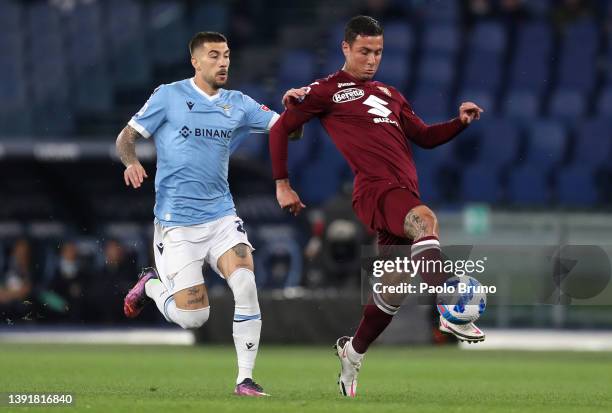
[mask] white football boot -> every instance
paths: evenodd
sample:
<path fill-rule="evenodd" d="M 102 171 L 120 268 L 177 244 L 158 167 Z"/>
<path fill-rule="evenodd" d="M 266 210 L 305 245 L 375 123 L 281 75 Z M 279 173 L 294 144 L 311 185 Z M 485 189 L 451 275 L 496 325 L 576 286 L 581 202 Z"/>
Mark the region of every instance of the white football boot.
<path fill-rule="evenodd" d="M 484 332 L 477 327 L 473 322 L 466 324 L 456 324 L 452 323 L 447 320 L 441 315 L 439 321 L 440 325 L 439 328 L 441 332 L 454 335 L 458 340 L 470 343 L 474 343 L 481 342 L 485 340 L 485 336 Z"/>
<path fill-rule="evenodd" d="M 341 395 L 353 398 L 356 396 L 357 382 L 357 377 L 361 366 L 361 362 L 355 363 L 349 360 L 347 353 L 347 348 L 350 344 L 352 337 L 344 336 L 339 338 L 334 346 L 337 355 L 340 360 L 341 366 L 341 371 L 338 377 L 338 384 Z"/>

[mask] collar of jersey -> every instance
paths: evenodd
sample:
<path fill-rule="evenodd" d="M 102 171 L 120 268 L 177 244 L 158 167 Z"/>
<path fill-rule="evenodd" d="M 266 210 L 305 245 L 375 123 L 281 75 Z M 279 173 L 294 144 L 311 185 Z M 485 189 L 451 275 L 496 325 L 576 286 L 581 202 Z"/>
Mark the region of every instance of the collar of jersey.
<path fill-rule="evenodd" d="M 211 96 L 209 95 L 197 86 L 193 78 L 190 78 L 190 83 L 194 90 L 201 95 L 207 99 L 207 101 L 212 102 L 219 98 L 223 90 L 224 89 L 219 89 L 217 93 L 215 95 Z"/>
<path fill-rule="evenodd" d="M 367 83 L 374 81 L 372 80 L 368 80 L 364 81 L 356 78 L 354 77 L 346 71 L 342 69 L 340 69 L 339 74 L 345 78 L 357 84 L 369 84 Z"/>

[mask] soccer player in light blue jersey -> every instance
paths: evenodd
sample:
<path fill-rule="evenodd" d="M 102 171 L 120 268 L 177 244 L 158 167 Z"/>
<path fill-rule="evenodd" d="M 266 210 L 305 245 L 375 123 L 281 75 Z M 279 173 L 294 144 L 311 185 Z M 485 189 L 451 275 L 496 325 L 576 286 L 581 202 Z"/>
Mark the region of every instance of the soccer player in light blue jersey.
<path fill-rule="evenodd" d="M 134 115 L 117 139 L 117 151 L 125 167 L 124 183 L 138 189 L 147 175 L 135 154 L 135 141 L 139 138 L 154 138 L 157 154 L 157 171 L 155 179 L 156 201 L 154 211 L 154 251 L 157 270 L 143 271 L 138 281 L 125 298 L 124 311 L 129 318 L 136 317 L 147 302 L 146 297 L 150 297 L 167 320 L 187 329 L 199 328 L 209 319 L 210 307 L 201 267 L 206 262 L 226 280 L 234 295 L 235 303 L 233 334 L 238 360 L 238 374 L 235 391 L 238 395 L 257 396 L 266 395 L 261 387 L 253 381 L 252 373 L 260 341 L 261 317 L 257 295 L 251 246 L 241 220 L 237 215 L 227 179 L 230 153 L 245 134 L 252 132 L 267 132 L 279 116 L 240 91 L 222 89 L 228 78 L 230 52 L 226 38 L 221 33 L 201 32 L 194 36 L 189 45 L 195 76 L 191 78 L 159 86 L 138 113 Z"/>

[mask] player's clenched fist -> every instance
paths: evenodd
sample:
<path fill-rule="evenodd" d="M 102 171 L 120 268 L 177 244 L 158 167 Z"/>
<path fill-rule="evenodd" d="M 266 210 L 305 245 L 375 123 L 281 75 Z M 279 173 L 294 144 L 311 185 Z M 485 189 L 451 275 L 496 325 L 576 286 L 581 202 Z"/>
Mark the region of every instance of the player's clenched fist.
<path fill-rule="evenodd" d="M 480 114 L 485 111 L 472 102 L 463 102 L 460 106 L 459 111 L 459 115 L 461 122 L 465 125 L 470 124 L 474 120 L 480 120 Z"/>
<path fill-rule="evenodd" d="M 302 209 L 306 207 L 301 201 L 297 193 L 292 189 L 287 180 L 277 180 L 276 190 L 277 200 L 279 204 L 282 209 L 288 209 L 290 213 L 296 216 L 300 213 Z"/>
<path fill-rule="evenodd" d="M 289 108 L 294 102 L 299 101 L 308 93 L 309 87 L 303 87 L 301 88 L 293 89 L 293 88 L 286 91 L 282 99 L 282 103 L 284 107 Z"/>
<path fill-rule="evenodd" d="M 148 177 L 144 168 L 139 162 L 129 165 L 124 171 L 124 180 L 127 187 L 131 185 L 135 188 L 139 188 L 144 180 L 144 178 Z"/>

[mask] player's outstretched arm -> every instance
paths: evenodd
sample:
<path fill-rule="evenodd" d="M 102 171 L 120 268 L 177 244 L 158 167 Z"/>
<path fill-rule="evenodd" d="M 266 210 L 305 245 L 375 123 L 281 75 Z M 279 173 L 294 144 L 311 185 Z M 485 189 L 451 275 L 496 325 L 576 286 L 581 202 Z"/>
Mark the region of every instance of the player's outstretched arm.
<path fill-rule="evenodd" d="M 300 88 L 293 88 L 286 91 L 282 99 L 282 103 L 285 108 L 289 108 L 294 106 L 297 103 L 303 100 L 303 99 L 308 92 L 308 87 L 302 87 Z M 303 124 L 300 127 L 289 134 L 289 140 L 298 140 L 302 138 L 304 129 Z"/>
<path fill-rule="evenodd" d="M 126 126 L 119 134 L 116 141 L 116 150 L 120 159 L 126 168 L 124 171 L 124 179 L 126 186 L 132 185 L 133 188 L 139 188 L 144 180 L 144 178 L 148 177 L 144 168 L 139 161 L 136 155 L 135 146 L 136 139 L 144 137 L 140 133 L 127 124 Z"/>
<path fill-rule="evenodd" d="M 475 104 L 471 102 L 465 102 L 461 104 L 459 111 L 459 116 L 449 121 L 430 125 L 425 124 L 414 112 L 409 105 L 406 105 L 402 111 L 402 126 L 408 138 L 419 146 L 430 150 L 451 140 L 467 127 L 472 121 L 480 118 L 480 114 L 484 111 Z"/>
<path fill-rule="evenodd" d="M 291 116 L 284 112 L 279 119 L 270 130 L 270 151 L 273 174 L 276 184 L 276 196 L 280 207 L 287 210 L 294 215 L 298 215 L 305 206 L 301 201 L 297 193 L 291 188 L 288 176 L 287 162 L 288 156 L 288 148 L 289 130 L 293 130 L 297 127 L 301 128 L 303 124 L 300 122 L 290 122 Z"/>

